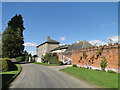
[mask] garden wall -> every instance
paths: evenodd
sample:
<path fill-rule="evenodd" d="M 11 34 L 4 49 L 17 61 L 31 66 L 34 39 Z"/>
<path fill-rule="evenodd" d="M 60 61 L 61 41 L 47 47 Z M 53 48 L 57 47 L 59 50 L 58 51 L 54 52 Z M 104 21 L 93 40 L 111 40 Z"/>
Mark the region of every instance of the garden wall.
<path fill-rule="evenodd" d="M 89 48 L 85 49 L 73 50 L 72 53 L 72 64 L 75 64 L 80 67 L 85 67 L 95 69 L 101 69 L 100 65 L 101 59 L 102 61 L 104 56 L 105 58 L 106 56 L 107 64 L 106 70 L 113 70 L 117 72 L 118 72 L 118 50 L 120 50 L 119 48 L 120 48 L 118 45 L 118 43 L 113 44 L 115 45 L 109 44 L 107 47 L 107 45 L 96 47 Z M 82 54 L 84 53 L 85 55 Z"/>

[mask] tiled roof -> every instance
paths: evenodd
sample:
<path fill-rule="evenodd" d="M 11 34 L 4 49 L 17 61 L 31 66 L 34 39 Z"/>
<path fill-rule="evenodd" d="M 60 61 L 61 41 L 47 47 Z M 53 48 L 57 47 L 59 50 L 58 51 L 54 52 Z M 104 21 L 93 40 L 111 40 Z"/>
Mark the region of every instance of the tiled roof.
<path fill-rule="evenodd" d="M 68 48 L 64 53 L 72 52 L 72 50 L 80 49 L 92 47 L 92 45 L 86 41 L 82 41 L 78 43 L 73 43 L 72 45 L 68 46 Z"/>
<path fill-rule="evenodd" d="M 68 49 L 68 46 L 66 45 L 61 45 L 63 46 L 58 46 L 58 47 L 50 51 L 52 51 L 64 49 Z"/>
<path fill-rule="evenodd" d="M 38 47 L 46 43 L 54 44 L 58 44 L 61 43 L 55 40 L 49 39 L 51 40 L 48 40 L 45 42 L 37 46 Z"/>

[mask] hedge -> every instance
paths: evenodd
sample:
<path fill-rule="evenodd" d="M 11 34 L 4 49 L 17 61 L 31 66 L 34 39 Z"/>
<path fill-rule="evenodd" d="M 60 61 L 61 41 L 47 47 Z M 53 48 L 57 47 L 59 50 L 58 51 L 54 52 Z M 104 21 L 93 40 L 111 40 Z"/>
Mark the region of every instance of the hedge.
<path fill-rule="evenodd" d="M 7 71 L 11 71 L 9 70 L 15 69 L 14 65 L 11 61 L 11 59 L 7 58 L 1 58 L 0 61 L 0 71 L 4 72 Z"/>

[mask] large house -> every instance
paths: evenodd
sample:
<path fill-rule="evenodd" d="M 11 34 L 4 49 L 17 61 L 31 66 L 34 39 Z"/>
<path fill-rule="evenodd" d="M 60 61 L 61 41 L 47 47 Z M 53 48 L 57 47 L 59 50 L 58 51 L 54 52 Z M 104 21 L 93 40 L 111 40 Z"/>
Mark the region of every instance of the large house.
<path fill-rule="evenodd" d="M 49 36 L 48 35 L 47 39 L 48 40 L 43 43 L 37 46 L 37 52 L 38 60 L 37 58 L 36 62 L 42 62 L 41 58 L 45 56 L 46 53 L 48 53 L 55 48 L 58 47 L 60 42 L 57 41 L 49 38 L 51 37 Z"/>

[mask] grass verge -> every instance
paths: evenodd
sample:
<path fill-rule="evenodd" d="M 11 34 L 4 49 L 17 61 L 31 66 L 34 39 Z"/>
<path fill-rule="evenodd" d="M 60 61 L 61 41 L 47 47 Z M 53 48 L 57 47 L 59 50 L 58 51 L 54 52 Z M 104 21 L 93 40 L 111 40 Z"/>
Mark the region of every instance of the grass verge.
<path fill-rule="evenodd" d="M 118 74 L 114 73 L 106 73 L 108 72 L 97 71 L 89 69 L 74 67 L 67 67 L 69 68 L 62 69 L 59 71 L 63 71 L 80 79 L 86 80 L 88 82 L 96 85 L 101 87 L 102 88 L 118 88 Z"/>
<path fill-rule="evenodd" d="M 49 66 L 61 66 L 57 64 L 52 64 L 44 63 L 34 62 L 34 64 L 39 64 Z"/>
<path fill-rule="evenodd" d="M 22 68 L 21 67 L 19 64 L 14 64 L 17 66 L 17 70 L 15 71 L 9 71 L 0 73 L 1 75 L 2 73 L 2 88 L 7 88 L 11 82 L 15 79 L 20 72 Z"/>

